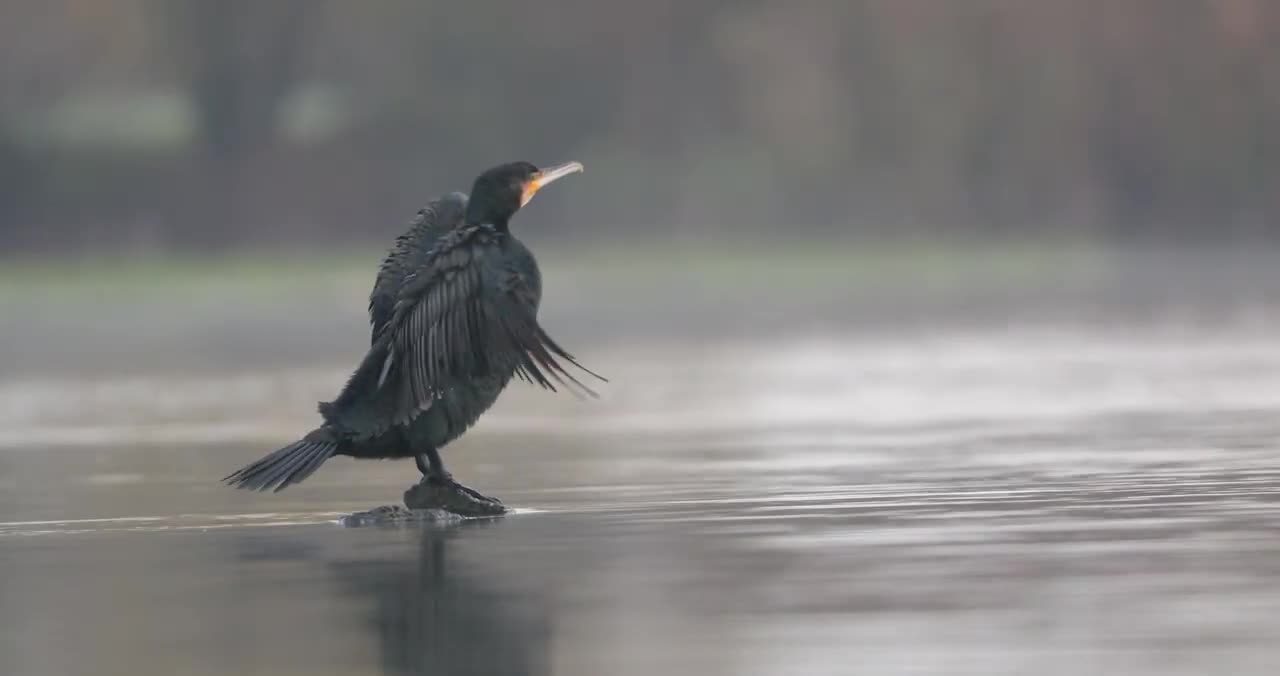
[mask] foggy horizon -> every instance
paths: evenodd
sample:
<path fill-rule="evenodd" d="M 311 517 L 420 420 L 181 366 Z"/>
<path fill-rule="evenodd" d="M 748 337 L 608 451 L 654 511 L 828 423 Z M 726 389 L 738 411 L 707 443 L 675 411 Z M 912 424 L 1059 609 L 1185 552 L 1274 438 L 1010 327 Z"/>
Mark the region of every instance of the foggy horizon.
<path fill-rule="evenodd" d="M 1061 2 L 815 2 L 800 11 L 779 4 L 708 1 L 578 5 L 564 0 L 467 6 L 394 0 L 358 8 L 341 2 L 52 1 L 6 3 L 0 19 L 0 243 L 10 255 L 98 251 L 209 252 L 259 247 L 380 245 L 402 230 L 419 206 L 452 190 L 467 191 L 477 172 L 504 161 L 583 161 L 588 173 L 544 196 L 521 220 L 552 240 L 648 237 L 659 240 L 814 238 L 835 240 L 951 238 L 1240 245 L 1277 240 L 1279 160 L 1268 131 L 1280 108 L 1280 9 L 1264 0 Z"/>

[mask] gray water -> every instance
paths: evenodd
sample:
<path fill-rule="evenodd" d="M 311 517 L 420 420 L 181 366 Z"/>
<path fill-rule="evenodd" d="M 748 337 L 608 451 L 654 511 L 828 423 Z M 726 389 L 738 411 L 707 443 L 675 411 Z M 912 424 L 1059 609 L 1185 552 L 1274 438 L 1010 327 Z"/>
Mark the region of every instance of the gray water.
<path fill-rule="evenodd" d="M 1217 316 L 1209 306 L 1202 315 L 1119 321 L 1031 319 L 792 332 L 723 331 L 717 336 L 580 341 L 583 361 L 612 378 L 599 401 L 581 401 L 516 384 L 474 430 L 444 453 L 455 477 L 518 508 L 509 518 L 460 525 L 345 528 L 341 515 L 397 501 L 416 475 L 411 462 L 331 461 L 305 483 L 280 494 L 250 494 L 224 488 L 218 478 L 311 428 L 315 401 L 331 397 L 353 359 L 340 349 L 260 362 L 219 356 L 217 342 L 201 346 L 207 362 L 186 370 L 118 345 L 107 364 L 90 353 L 54 355 L 34 340 L 16 347 L 0 392 L 0 674 L 1012 674 L 1274 674 L 1280 664 L 1280 326 L 1269 313 Z M 265 333 L 261 349 L 285 355 L 298 332 Z M 344 334 L 307 340 L 359 343 L 357 304 Z M 192 345 L 173 330 L 148 343 Z"/>

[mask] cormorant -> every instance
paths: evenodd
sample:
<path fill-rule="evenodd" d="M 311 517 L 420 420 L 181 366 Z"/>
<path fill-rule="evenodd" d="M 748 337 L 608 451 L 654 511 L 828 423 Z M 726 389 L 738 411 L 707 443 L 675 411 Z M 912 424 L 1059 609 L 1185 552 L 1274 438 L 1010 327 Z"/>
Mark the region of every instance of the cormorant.
<path fill-rule="evenodd" d="M 380 267 L 368 305 L 372 331 L 370 349 L 335 400 L 318 405 L 324 424 L 302 438 L 223 478 L 237 488 L 278 491 L 305 479 L 333 455 L 361 458 L 413 458 L 426 480 L 459 489 L 478 499 L 491 500 L 455 483 L 441 461 L 439 449 L 462 434 L 492 405 L 513 375 L 555 391 L 554 382 L 595 394 L 564 369 L 561 359 L 600 379 L 559 346 L 536 321 L 541 294 L 541 275 L 532 253 L 509 232 L 509 219 L 545 185 L 584 169 L 575 161 L 542 170 L 525 161 L 490 168 L 475 179 L 470 197 L 454 191 L 421 209 L 408 232 L 400 236 Z"/>

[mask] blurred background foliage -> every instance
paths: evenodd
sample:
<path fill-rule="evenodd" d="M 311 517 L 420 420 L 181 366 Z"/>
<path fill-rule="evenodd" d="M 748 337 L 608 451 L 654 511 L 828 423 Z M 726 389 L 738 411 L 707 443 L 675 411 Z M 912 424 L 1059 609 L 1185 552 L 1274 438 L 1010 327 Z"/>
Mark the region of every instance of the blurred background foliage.
<path fill-rule="evenodd" d="M 496 162 L 582 160 L 589 171 L 574 188 L 540 198 L 538 230 L 554 238 L 776 241 L 801 238 L 1041 238 L 1047 241 L 1250 242 L 1280 237 L 1280 4 L 1269 0 L 811 0 L 787 2 L 705 0 L 482 2 L 291 0 L 9 0 L 0 7 L 0 245 L 10 254 L 91 251 L 197 251 L 378 245 L 403 228 L 418 205 L 445 191 L 468 188 L 473 174 Z"/>

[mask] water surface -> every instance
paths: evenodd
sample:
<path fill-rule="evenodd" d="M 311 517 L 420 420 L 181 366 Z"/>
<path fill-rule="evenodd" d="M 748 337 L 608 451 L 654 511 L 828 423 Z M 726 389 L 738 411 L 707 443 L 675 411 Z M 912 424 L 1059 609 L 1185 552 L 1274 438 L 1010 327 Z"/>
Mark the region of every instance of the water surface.
<path fill-rule="evenodd" d="M 343 528 L 340 515 L 397 500 L 415 474 L 412 463 L 333 460 L 301 486 L 266 496 L 227 490 L 216 479 L 310 428 L 315 401 L 330 398 L 345 376 L 349 360 L 337 351 L 264 367 L 249 360 L 179 369 L 127 360 L 95 370 L 11 369 L 0 387 L 0 674 L 887 674 L 1273 674 L 1280 666 L 1280 415 L 1280 325 L 1264 320 L 1228 322 L 999 322 L 872 331 L 589 343 L 579 356 L 612 379 L 600 401 L 578 401 L 517 385 L 445 458 L 458 478 L 520 509 L 507 519 L 447 526 Z"/>

